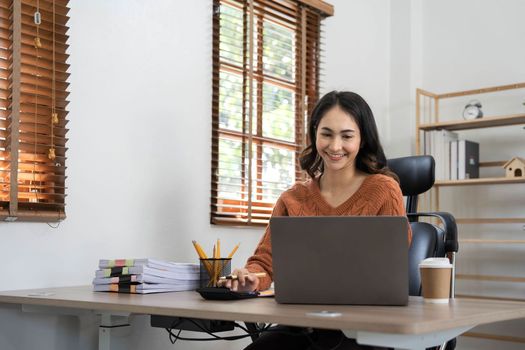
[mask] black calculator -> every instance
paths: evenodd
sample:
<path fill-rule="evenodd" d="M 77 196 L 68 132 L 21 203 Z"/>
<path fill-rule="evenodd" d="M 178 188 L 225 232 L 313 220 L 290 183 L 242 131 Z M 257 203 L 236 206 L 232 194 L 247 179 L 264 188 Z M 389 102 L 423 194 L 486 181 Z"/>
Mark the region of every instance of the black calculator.
<path fill-rule="evenodd" d="M 259 296 L 259 292 L 255 291 L 249 292 L 242 292 L 232 291 L 228 288 L 222 287 L 203 287 L 205 288 L 200 288 L 196 290 L 204 299 L 209 300 L 237 300 L 241 299 L 254 298 Z"/>

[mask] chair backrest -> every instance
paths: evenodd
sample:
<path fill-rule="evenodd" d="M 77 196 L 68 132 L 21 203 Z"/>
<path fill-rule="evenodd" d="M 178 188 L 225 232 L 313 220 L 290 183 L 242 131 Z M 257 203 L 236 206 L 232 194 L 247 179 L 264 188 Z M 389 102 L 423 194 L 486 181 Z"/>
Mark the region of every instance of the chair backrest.
<path fill-rule="evenodd" d="M 427 191 L 433 186 L 435 179 L 435 163 L 433 157 L 429 156 L 411 156 L 388 160 L 388 167 L 399 177 L 400 185 L 403 195 L 407 197 L 406 211 L 411 225 L 413 235 L 412 239 L 412 243 L 409 250 L 409 294 L 418 296 L 421 295 L 421 279 L 418 265 L 424 259 L 431 257 L 446 257 L 448 252 L 457 251 L 457 233 L 455 222 L 452 216 L 447 213 L 417 213 L 418 194 L 419 195 Z M 422 216 L 438 217 L 444 224 L 443 228 L 426 222 L 419 222 L 418 218 Z"/>
<path fill-rule="evenodd" d="M 432 156 L 409 156 L 407 157 L 389 159 L 387 163 L 389 168 L 399 177 L 400 185 L 403 195 L 407 197 L 407 202 L 406 209 L 407 213 L 414 213 L 417 211 L 418 195 L 426 192 L 433 186 L 435 179 L 435 163 Z"/>

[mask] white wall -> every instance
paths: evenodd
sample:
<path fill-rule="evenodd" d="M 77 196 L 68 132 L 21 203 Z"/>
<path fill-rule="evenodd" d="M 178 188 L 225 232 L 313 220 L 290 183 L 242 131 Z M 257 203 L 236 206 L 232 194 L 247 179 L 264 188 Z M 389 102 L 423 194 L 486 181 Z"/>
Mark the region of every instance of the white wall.
<path fill-rule="evenodd" d="M 522 16 L 525 10 L 525 2 L 518 0 L 510 0 L 502 2 L 487 0 L 476 1 L 472 0 L 455 1 L 451 0 L 432 0 L 423 2 L 423 12 L 424 52 L 423 59 L 425 66 L 423 77 L 424 84 L 431 91 L 440 91 L 454 88 L 460 90 L 474 88 L 488 84 L 500 85 L 523 81 L 525 74 L 524 60 L 525 50 L 523 43 L 525 32 L 525 26 Z"/>
<path fill-rule="evenodd" d="M 241 263 L 256 243 L 261 230 L 220 229 L 209 224 L 210 139 L 211 131 L 211 4 L 207 1 L 186 2 L 180 1 L 157 1 L 154 6 L 143 1 L 73 1 L 71 5 L 69 64 L 71 64 L 69 130 L 67 219 L 56 229 L 44 224 L 0 223 L 2 242 L 0 253 L 8 264 L 0 281 L 0 290 L 22 288 L 85 284 L 91 279 L 99 258 L 152 256 L 188 261 L 197 260 L 190 240 L 197 239 L 204 245 L 220 237 L 226 246 L 242 241 L 237 263 Z M 21 265 L 31 266 L 22 276 L 18 269 Z M 186 11 L 179 11 L 183 3 Z"/>
<path fill-rule="evenodd" d="M 422 31 L 421 0 L 399 0 L 391 2 L 390 21 L 390 77 L 389 94 L 390 100 L 389 107 L 388 130 L 389 139 L 384 143 L 390 157 L 401 157 L 415 153 L 414 142 L 409 142 L 415 138 L 415 89 L 421 86 L 422 64 Z"/>
<path fill-rule="evenodd" d="M 208 247 L 218 237 L 225 246 L 242 243 L 233 265 L 240 265 L 252 251 L 262 233 L 261 229 L 218 228 L 209 224 L 210 137 L 211 133 L 211 1 L 158 0 L 153 4 L 139 0 L 71 0 L 70 43 L 71 84 L 69 138 L 67 218 L 56 230 L 44 224 L 0 223 L 0 255 L 4 262 L 0 290 L 89 284 L 99 257 L 152 256 L 183 261 L 196 261 L 190 240 L 195 239 Z M 348 89 L 360 93 L 370 104 L 375 114 L 387 156 L 401 156 L 411 152 L 414 138 L 413 91 L 417 85 L 438 92 L 525 80 L 524 51 L 523 2 L 428 0 L 332 0 L 337 15 L 325 21 L 324 93 L 333 89 Z M 76 321 L 67 318 L 25 314 L 12 307 L 1 307 L 0 312 L 0 349 L 24 349 L 38 343 L 41 349 L 95 348 L 96 319 L 84 315 Z M 145 336 L 135 331 L 128 348 L 169 348 L 165 332 L 146 327 L 147 320 L 138 316 L 133 322 L 133 328 L 145 330 Z M 184 344 L 183 348 L 241 348 L 245 342 L 221 344 Z M 466 25 L 464 15 L 483 19 L 482 24 Z M 462 349 L 475 348 L 480 344 L 475 340 L 462 341 Z M 14 325 L 36 329 L 35 333 L 16 333 Z M 514 349 L 513 345 L 498 342 L 497 347 Z"/>
<path fill-rule="evenodd" d="M 211 108 L 211 1 L 181 1 L 165 0 L 152 3 L 138 0 L 88 1 L 72 0 L 69 23 L 71 76 L 69 118 L 67 219 L 56 229 L 44 224 L 0 223 L 0 253 L 3 263 L 0 290 L 90 284 L 100 257 L 156 257 L 182 261 L 197 261 L 191 240 L 195 239 L 208 248 L 216 238 L 221 238 L 225 250 L 242 243 L 233 263 L 240 265 L 253 250 L 262 233 L 261 229 L 218 228 L 209 225 Z M 31 337 L 7 337 L 8 324 L 31 324 L 32 316 L 14 314 L 12 309 L 0 309 L 0 349 L 25 349 L 25 343 L 38 340 Z M 38 346 L 43 349 L 69 349 L 73 347 L 60 341 L 62 333 L 48 336 Z M 46 323 L 40 330 L 44 334 L 55 328 L 53 324 Z M 167 336 L 162 332 L 162 343 L 167 344 Z"/>
<path fill-rule="evenodd" d="M 384 143 L 388 143 L 390 136 L 388 130 L 389 118 L 389 82 L 390 76 L 389 55 L 390 1 L 382 0 L 357 0 L 353 1 L 338 0 L 329 2 L 335 6 L 335 16 L 325 19 L 324 28 L 325 49 L 323 63 L 323 74 L 321 88 L 321 94 L 334 90 L 349 90 L 359 93 L 369 104 L 375 116 L 380 134 Z"/>

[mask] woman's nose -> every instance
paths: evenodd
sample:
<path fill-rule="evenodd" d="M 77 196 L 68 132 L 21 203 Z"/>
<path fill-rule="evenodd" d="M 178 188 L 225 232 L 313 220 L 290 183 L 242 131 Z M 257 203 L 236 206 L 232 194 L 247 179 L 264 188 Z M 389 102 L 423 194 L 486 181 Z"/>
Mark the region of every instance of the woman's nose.
<path fill-rule="evenodd" d="M 330 149 L 335 151 L 340 150 L 342 142 L 341 138 L 339 137 L 334 137 L 331 141 L 329 147 Z"/>

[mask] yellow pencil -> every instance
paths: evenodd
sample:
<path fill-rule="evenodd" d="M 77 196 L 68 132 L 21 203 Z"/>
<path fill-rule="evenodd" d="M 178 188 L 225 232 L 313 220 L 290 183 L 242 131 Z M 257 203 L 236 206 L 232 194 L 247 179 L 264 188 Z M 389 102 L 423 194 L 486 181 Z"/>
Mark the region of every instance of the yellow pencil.
<path fill-rule="evenodd" d="M 217 239 L 216 248 L 217 246 L 216 250 L 216 254 L 218 255 L 215 257 L 220 259 L 221 257 L 220 243 L 220 239 Z"/>
<path fill-rule="evenodd" d="M 197 252 L 197 253 L 201 259 L 208 259 L 207 255 L 206 254 L 200 245 L 194 240 L 192 242 Z"/>
<path fill-rule="evenodd" d="M 231 259 L 239 247 L 240 243 L 238 243 L 233 249 L 230 253 L 227 258 L 230 259 Z"/>
<path fill-rule="evenodd" d="M 208 258 L 201 246 L 194 240 L 192 242 L 195 248 L 200 259 L 208 259 Z M 207 261 L 203 261 L 204 266 L 210 275 L 212 274 L 212 268 L 209 262 Z"/>
<path fill-rule="evenodd" d="M 202 258 L 200 250 L 198 249 L 197 242 L 194 240 L 192 240 L 192 243 L 200 259 L 201 258 Z"/>
<path fill-rule="evenodd" d="M 216 247 L 214 244 L 212 251 L 212 258 L 213 256 L 211 271 L 210 277 L 210 281 L 209 286 L 215 287 L 218 275 L 216 251 Z"/>

